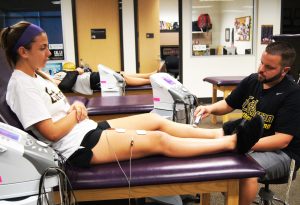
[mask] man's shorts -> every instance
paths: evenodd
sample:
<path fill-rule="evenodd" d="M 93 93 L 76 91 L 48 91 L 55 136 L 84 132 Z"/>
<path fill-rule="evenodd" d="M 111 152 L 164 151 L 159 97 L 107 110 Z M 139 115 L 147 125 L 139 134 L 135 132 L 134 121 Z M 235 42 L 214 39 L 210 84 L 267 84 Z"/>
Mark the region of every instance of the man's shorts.
<path fill-rule="evenodd" d="M 254 159 L 264 168 L 266 172 L 265 176 L 260 179 L 263 180 L 271 180 L 280 178 L 288 175 L 289 174 L 291 159 L 287 154 L 280 150 L 276 151 L 268 152 L 252 152 L 248 154 Z"/>
<path fill-rule="evenodd" d="M 98 142 L 103 131 L 107 129 L 111 128 L 107 121 L 102 121 L 104 122 L 99 122 L 97 127 L 93 130 L 89 131 L 84 137 L 80 145 L 80 146 L 84 148 L 81 148 L 76 151 L 68 158 L 67 163 L 68 163 L 72 166 L 81 167 L 90 167 L 90 162 L 93 156 L 92 148 L 95 147 Z"/>

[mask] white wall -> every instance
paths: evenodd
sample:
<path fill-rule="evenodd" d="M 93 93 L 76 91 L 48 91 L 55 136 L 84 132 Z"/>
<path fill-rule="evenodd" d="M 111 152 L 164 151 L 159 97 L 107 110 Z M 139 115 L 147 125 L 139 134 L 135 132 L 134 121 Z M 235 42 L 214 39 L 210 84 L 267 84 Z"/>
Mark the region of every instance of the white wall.
<path fill-rule="evenodd" d="M 178 0 L 160 0 L 160 19 L 161 21 L 172 22 L 178 22 L 179 17 L 178 16 Z"/>
<path fill-rule="evenodd" d="M 75 57 L 74 40 L 73 27 L 72 8 L 71 0 L 65 0 L 61 1 L 61 11 L 62 25 L 63 39 L 64 49 L 65 61 L 67 61 L 75 63 Z"/>
<path fill-rule="evenodd" d="M 212 97 L 212 85 L 203 81 L 204 78 L 210 76 L 227 76 L 234 75 L 239 76 L 248 75 L 251 73 L 256 72 L 257 64 L 257 56 L 255 52 L 254 55 L 223 56 L 209 56 L 193 57 L 191 54 L 191 47 L 192 43 L 191 32 L 192 13 L 191 8 L 192 8 L 191 1 L 183 1 L 183 26 L 183 72 L 183 84 L 193 93 L 198 97 Z M 280 12 L 278 12 L 278 6 L 280 9 L 280 0 L 259 0 L 258 5 L 258 18 L 261 25 L 261 19 L 264 19 L 264 23 L 273 24 L 275 28 L 280 27 Z M 259 57 L 260 59 L 261 52 L 264 48 L 259 44 L 257 47 Z M 257 25 L 254 21 L 254 31 L 257 31 Z M 218 96 L 222 96 L 222 93 L 218 93 Z M 256 38 L 257 34 L 254 34 L 254 38 Z M 271 18 L 267 17 L 271 15 Z M 265 21 L 266 17 L 268 20 Z"/>
<path fill-rule="evenodd" d="M 257 67 L 260 63 L 260 57 L 264 50 L 266 46 L 266 45 L 261 44 L 261 39 L 260 41 L 261 35 L 261 25 L 273 25 L 273 35 L 280 34 L 280 26 L 281 6 L 281 0 L 260 0 L 258 3 L 258 20 L 257 24 L 258 26 L 257 30 L 258 34 L 257 43 L 257 54 L 258 58 L 257 59 L 256 65 Z"/>
<path fill-rule="evenodd" d="M 124 70 L 128 73 L 136 73 L 136 64 L 135 39 L 135 35 L 134 31 L 135 27 L 134 22 L 134 7 L 133 0 L 123 0 L 123 8 L 122 12 L 123 24 L 123 43 L 124 63 Z"/>

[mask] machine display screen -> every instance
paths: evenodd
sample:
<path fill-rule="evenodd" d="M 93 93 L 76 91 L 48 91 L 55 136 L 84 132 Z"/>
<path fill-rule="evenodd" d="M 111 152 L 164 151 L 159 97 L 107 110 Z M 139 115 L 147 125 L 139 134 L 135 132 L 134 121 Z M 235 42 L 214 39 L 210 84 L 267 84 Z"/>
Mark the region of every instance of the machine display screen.
<path fill-rule="evenodd" d="M 167 83 L 171 85 L 176 84 L 172 79 L 165 77 L 162 78 L 167 82 Z"/>
<path fill-rule="evenodd" d="M 6 130 L 2 128 L 0 128 L 0 136 L 8 137 L 9 138 L 16 141 L 19 141 L 20 137 L 21 136 L 17 134 Z"/>

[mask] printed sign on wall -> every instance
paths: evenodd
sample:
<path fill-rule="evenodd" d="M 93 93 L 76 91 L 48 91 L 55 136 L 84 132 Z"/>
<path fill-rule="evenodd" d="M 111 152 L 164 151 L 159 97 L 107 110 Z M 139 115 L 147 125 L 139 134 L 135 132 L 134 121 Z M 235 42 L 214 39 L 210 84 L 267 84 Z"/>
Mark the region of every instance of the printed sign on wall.
<path fill-rule="evenodd" d="M 64 60 L 64 53 L 63 44 L 49 44 L 49 49 L 52 54 L 49 58 L 51 60 Z"/>

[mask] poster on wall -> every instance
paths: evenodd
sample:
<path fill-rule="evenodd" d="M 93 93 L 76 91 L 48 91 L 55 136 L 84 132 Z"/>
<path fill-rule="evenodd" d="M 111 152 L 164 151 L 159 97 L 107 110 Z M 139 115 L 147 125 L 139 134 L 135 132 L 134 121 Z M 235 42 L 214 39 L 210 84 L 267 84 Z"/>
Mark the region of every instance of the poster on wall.
<path fill-rule="evenodd" d="M 49 44 L 49 49 L 52 54 L 49 58 L 51 60 L 64 60 L 64 53 L 63 44 Z"/>
<path fill-rule="evenodd" d="M 251 22 L 251 16 L 246 16 L 244 17 L 240 17 L 235 19 L 235 24 L 234 22 L 236 34 L 235 39 L 237 41 L 250 41 Z"/>
<path fill-rule="evenodd" d="M 271 42 L 273 34 L 273 25 L 262 25 L 261 28 L 261 44 L 269 44 Z"/>

